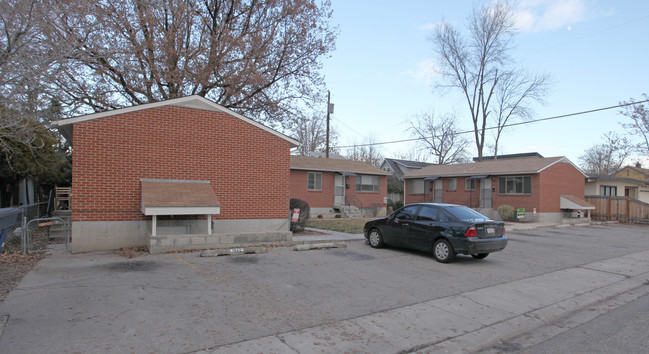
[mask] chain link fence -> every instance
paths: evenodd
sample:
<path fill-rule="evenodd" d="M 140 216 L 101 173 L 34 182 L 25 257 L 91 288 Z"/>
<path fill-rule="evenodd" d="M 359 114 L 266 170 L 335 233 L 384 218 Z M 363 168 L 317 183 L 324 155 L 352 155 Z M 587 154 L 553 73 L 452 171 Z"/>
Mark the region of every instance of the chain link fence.
<path fill-rule="evenodd" d="M 48 203 L 46 202 L 27 205 L 28 206 L 12 207 L 14 208 L 21 209 L 21 212 L 13 225 L 9 229 L 3 250 L 3 252 L 8 252 L 8 253 L 20 251 L 27 251 L 27 242 L 24 231 L 28 223 L 33 220 L 45 217 L 48 215 Z M 40 240 L 37 235 L 37 232 L 34 232 L 34 239 Z M 43 230 L 41 231 L 45 232 L 48 230 Z"/>

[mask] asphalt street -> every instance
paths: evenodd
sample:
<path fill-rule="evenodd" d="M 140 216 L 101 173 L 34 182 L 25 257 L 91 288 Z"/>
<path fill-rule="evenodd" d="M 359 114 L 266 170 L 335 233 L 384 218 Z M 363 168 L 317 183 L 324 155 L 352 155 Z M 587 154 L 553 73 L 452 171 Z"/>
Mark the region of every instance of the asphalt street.
<path fill-rule="evenodd" d="M 269 248 L 267 253 L 217 257 L 202 257 L 200 252 L 153 255 L 127 259 L 115 253 L 55 254 L 42 261 L 0 305 L 0 349 L 3 353 L 138 352 L 181 353 L 204 352 L 273 352 L 282 353 L 349 352 L 395 353 L 402 352 L 475 352 L 488 349 L 529 332 L 549 327 L 567 316 L 615 299 L 620 305 L 648 293 L 649 265 L 649 227 L 622 225 L 595 225 L 586 227 L 546 228 L 509 231 L 510 243 L 504 251 L 492 254 L 483 261 L 461 256 L 452 264 L 439 264 L 428 254 L 397 249 L 372 249 L 357 237 L 332 247 L 297 251 L 290 247 Z"/>

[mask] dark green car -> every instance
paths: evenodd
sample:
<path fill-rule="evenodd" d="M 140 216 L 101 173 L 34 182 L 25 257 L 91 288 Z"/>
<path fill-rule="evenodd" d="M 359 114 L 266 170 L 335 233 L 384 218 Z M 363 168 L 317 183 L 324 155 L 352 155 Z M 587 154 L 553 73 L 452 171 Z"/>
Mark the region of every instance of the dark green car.
<path fill-rule="evenodd" d="M 386 245 L 413 249 L 432 253 L 436 260 L 443 263 L 451 262 L 457 254 L 463 254 L 470 255 L 477 259 L 483 259 L 493 252 L 500 251 L 506 247 L 508 240 L 505 234 L 504 222 L 492 220 L 474 210 L 464 206 L 450 204 L 418 203 L 404 206 L 386 217 L 367 222 L 364 227 L 364 235 L 372 248 L 379 248 Z"/>

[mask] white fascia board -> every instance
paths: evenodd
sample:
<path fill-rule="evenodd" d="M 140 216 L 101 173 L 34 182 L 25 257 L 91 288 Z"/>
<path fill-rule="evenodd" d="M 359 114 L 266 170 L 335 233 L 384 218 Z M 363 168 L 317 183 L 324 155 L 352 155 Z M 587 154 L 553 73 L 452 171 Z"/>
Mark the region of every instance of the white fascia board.
<path fill-rule="evenodd" d="M 146 215 L 207 215 L 220 214 L 220 207 L 142 207 L 142 213 Z"/>
<path fill-rule="evenodd" d="M 313 168 L 299 167 L 290 167 L 290 170 L 296 170 L 314 172 L 327 172 L 338 173 L 343 172 L 348 173 L 352 173 L 360 175 L 369 175 L 384 176 L 388 176 L 391 174 L 388 172 L 383 170 L 380 172 L 369 172 L 352 170 L 334 169 Z"/>
<path fill-rule="evenodd" d="M 271 134 L 281 138 L 289 142 L 295 146 L 302 146 L 300 142 L 264 125 L 242 115 L 228 109 L 210 100 L 198 95 L 188 96 L 169 100 L 142 104 L 108 111 L 85 115 L 77 117 L 59 120 L 52 122 L 52 127 L 59 127 L 90 120 L 138 111 L 146 109 L 155 108 L 163 106 L 177 106 L 205 110 L 224 112 L 242 120 Z"/>

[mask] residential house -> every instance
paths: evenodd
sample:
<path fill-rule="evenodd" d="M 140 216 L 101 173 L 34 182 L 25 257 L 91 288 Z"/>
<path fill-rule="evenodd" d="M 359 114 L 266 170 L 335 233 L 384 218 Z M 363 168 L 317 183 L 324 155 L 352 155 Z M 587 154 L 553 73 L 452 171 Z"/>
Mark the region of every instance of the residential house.
<path fill-rule="evenodd" d="M 71 213 L 72 252 L 79 252 L 148 245 L 151 252 L 184 249 L 239 247 L 258 244 L 291 242 L 288 217 L 289 193 L 290 149 L 298 145 L 297 141 L 200 96 L 190 96 L 61 120 L 53 123 L 73 146 Z"/>
<path fill-rule="evenodd" d="M 421 168 L 433 165 L 432 163 L 405 160 L 397 159 L 385 158 L 382 163 L 380 167 L 383 171 L 384 170 L 391 174 L 390 178 L 394 178 L 400 181 L 403 181 L 403 176 L 408 173 L 412 171 L 421 169 Z M 404 201 L 404 195 L 403 191 L 399 192 L 394 192 L 388 191 L 388 199 L 395 201 Z"/>
<path fill-rule="evenodd" d="M 586 196 L 624 196 L 644 202 L 649 204 L 649 169 L 642 168 L 640 162 L 633 166 L 627 166 L 610 176 L 592 176 L 587 178 L 586 185 Z"/>
<path fill-rule="evenodd" d="M 339 214 L 349 217 L 356 216 L 383 216 L 386 212 L 387 179 L 388 173 L 372 165 L 359 161 L 301 156 L 291 156 L 290 172 L 291 198 L 302 199 L 309 204 L 312 218 L 318 215 L 329 217 Z"/>
<path fill-rule="evenodd" d="M 458 164 L 429 166 L 404 175 L 405 185 L 405 204 L 417 202 L 432 202 L 458 204 L 474 208 L 492 218 L 498 218 L 498 206 L 509 205 L 517 209 L 524 209 L 523 220 L 546 221 L 556 222 L 568 217 L 585 217 L 594 206 L 584 200 L 585 175 L 571 162 L 566 157 L 556 157 L 544 158 L 539 155 L 533 156 L 510 158 L 506 155 L 480 162 Z"/>

